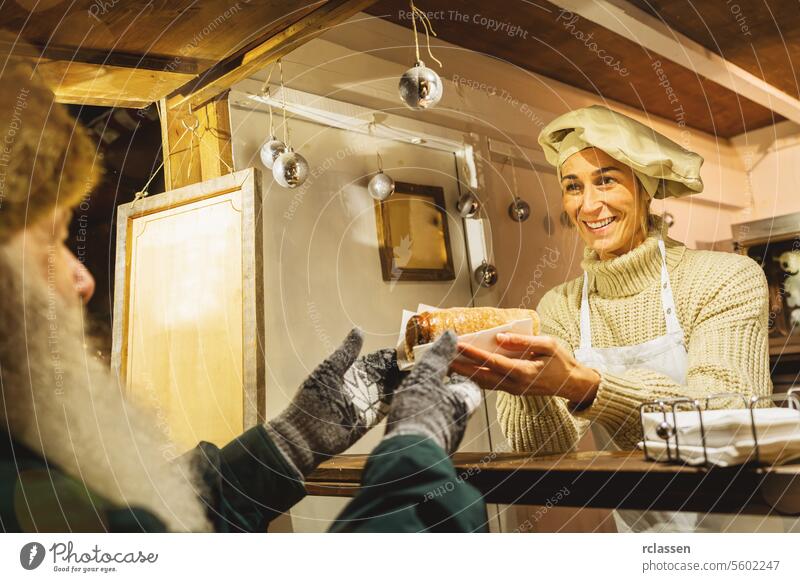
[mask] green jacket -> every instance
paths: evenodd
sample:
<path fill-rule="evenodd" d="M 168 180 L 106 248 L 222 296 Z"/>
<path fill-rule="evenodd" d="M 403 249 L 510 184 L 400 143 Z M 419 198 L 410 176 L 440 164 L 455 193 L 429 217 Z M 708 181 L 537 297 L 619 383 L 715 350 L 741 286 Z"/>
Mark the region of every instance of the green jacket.
<path fill-rule="evenodd" d="M 431 441 L 418 436 L 397 436 L 383 441 L 373 452 L 365 468 L 361 490 L 332 525 L 331 531 L 485 531 L 487 522 L 484 503 L 480 494 L 456 475 L 453 465 L 443 450 Z M 117 506 L 88 490 L 82 482 L 67 475 L 25 446 L 13 440 L 6 432 L 0 431 L 0 530 L 7 532 L 163 532 L 165 526 L 155 515 L 141 508 Z M 222 448 L 203 441 L 188 454 L 205 484 L 207 514 L 216 532 L 266 532 L 269 522 L 305 497 L 305 488 L 295 479 L 292 469 L 270 439 L 260 424 Z"/>

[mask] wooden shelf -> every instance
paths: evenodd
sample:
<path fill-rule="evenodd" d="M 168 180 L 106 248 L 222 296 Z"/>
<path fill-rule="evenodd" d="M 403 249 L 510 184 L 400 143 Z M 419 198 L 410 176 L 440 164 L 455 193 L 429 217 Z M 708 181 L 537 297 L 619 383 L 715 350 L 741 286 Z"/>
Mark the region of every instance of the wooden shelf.
<path fill-rule="evenodd" d="M 610 452 L 592 451 L 540 457 L 532 457 L 525 453 L 458 453 L 453 458 L 458 475 L 472 475 L 465 479 L 483 493 L 488 503 L 543 505 L 565 486 L 569 492 L 560 502 L 563 506 L 723 513 L 772 514 L 771 505 L 786 513 L 800 511 L 800 464 L 769 468 L 738 467 L 721 469 L 707 469 L 645 461 L 641 452 Z M 306 488 L 310 495 L 351 496 L 356 495 L 367 457 L 363 455 L 344 455 L 324 463 L 307 479 Z"/>

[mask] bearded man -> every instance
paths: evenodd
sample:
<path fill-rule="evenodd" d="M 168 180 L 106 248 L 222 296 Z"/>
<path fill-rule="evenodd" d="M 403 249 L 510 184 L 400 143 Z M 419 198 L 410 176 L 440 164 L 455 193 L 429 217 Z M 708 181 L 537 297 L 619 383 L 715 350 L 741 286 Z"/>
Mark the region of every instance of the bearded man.
<path fill-rule="evenodd" d="M 353 329 L 339 348 L 304 381 L 289 408 L 268 423 L 254 427 L 223 448 L 205 443 L 171 463 L 161 453 L 171 445 L 152 416 L 125 400 L 117 378 L 94 357 L 86 332 L 83 305 L 95 288 L 92 277 L 65 245 L 72 208 L 93 189 L 100 173 L 92 143 L 29 64 L 20 59 L 5 58 L 0 87 L 0 488 L 0 531 L 266 531 L 269 522 L 306 495 L 302 480 L 322 461 L 344 451 L 388 414 L 387 433 L 366 466 L 362 491 L 334 523 L 335 531 L 485 531 L 485 506 L 478 492 L 458 478 L 448 457 L 461 441 L 467 420 L 480 401 L 480 390 L 469 381 L 445 377 L 456 348 L 453 334 L 444 335 L 406 378 L 398 372 L 394 350 L 381 350 L 360 358 L 362 332 Z M 435 497 L 425 494 L 432 491 L 445 491 Z"/>

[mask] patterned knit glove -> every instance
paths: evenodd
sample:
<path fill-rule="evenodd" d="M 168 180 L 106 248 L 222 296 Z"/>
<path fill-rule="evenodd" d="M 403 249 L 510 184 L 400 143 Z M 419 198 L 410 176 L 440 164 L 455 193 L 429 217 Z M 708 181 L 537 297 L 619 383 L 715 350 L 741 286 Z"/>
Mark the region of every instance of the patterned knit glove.
<path fill-rule="evenodd" d="M 457 449 L 463 437 L 469 417 L 481 403 L 481 392 L 478 386 L 466 378 L 455 375 L 449 379 L 445 377 L 455 353 L 457 337 L 451 332 L 446 332 L 417 362 L 413 370 L 395 392 L 387 423 L 386 438 L 401 435 L 419 435 L 429 437 L 451 455 Z"/>
<path fill-rule="evenodd" d="M 401 379 L 394 348 L 379 350 L 356 360 L 363 343 L 363 334 L 359 329 L 353 329 L 334 353 L 314 370 L 302 385 L 286 410 L 264 426 L 278 448 L 304 478 L 323 461 L 346 450 L 386 416 L 391 396 Z"/>

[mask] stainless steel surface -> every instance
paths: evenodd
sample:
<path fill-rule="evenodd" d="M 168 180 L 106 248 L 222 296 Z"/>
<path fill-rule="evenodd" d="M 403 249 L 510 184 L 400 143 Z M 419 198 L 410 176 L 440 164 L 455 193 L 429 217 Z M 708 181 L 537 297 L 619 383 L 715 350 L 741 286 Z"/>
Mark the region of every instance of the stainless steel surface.
<path fill-rule="evenodd" d="M 750 242 L 772 240 L 779 240 L 790 237 L 800 235 L 800 212 L 790 214 L 772 217 L 764 219 L 731 225 L 731 229 L 734 241 L 740 245 L 745 245 Z"/>

